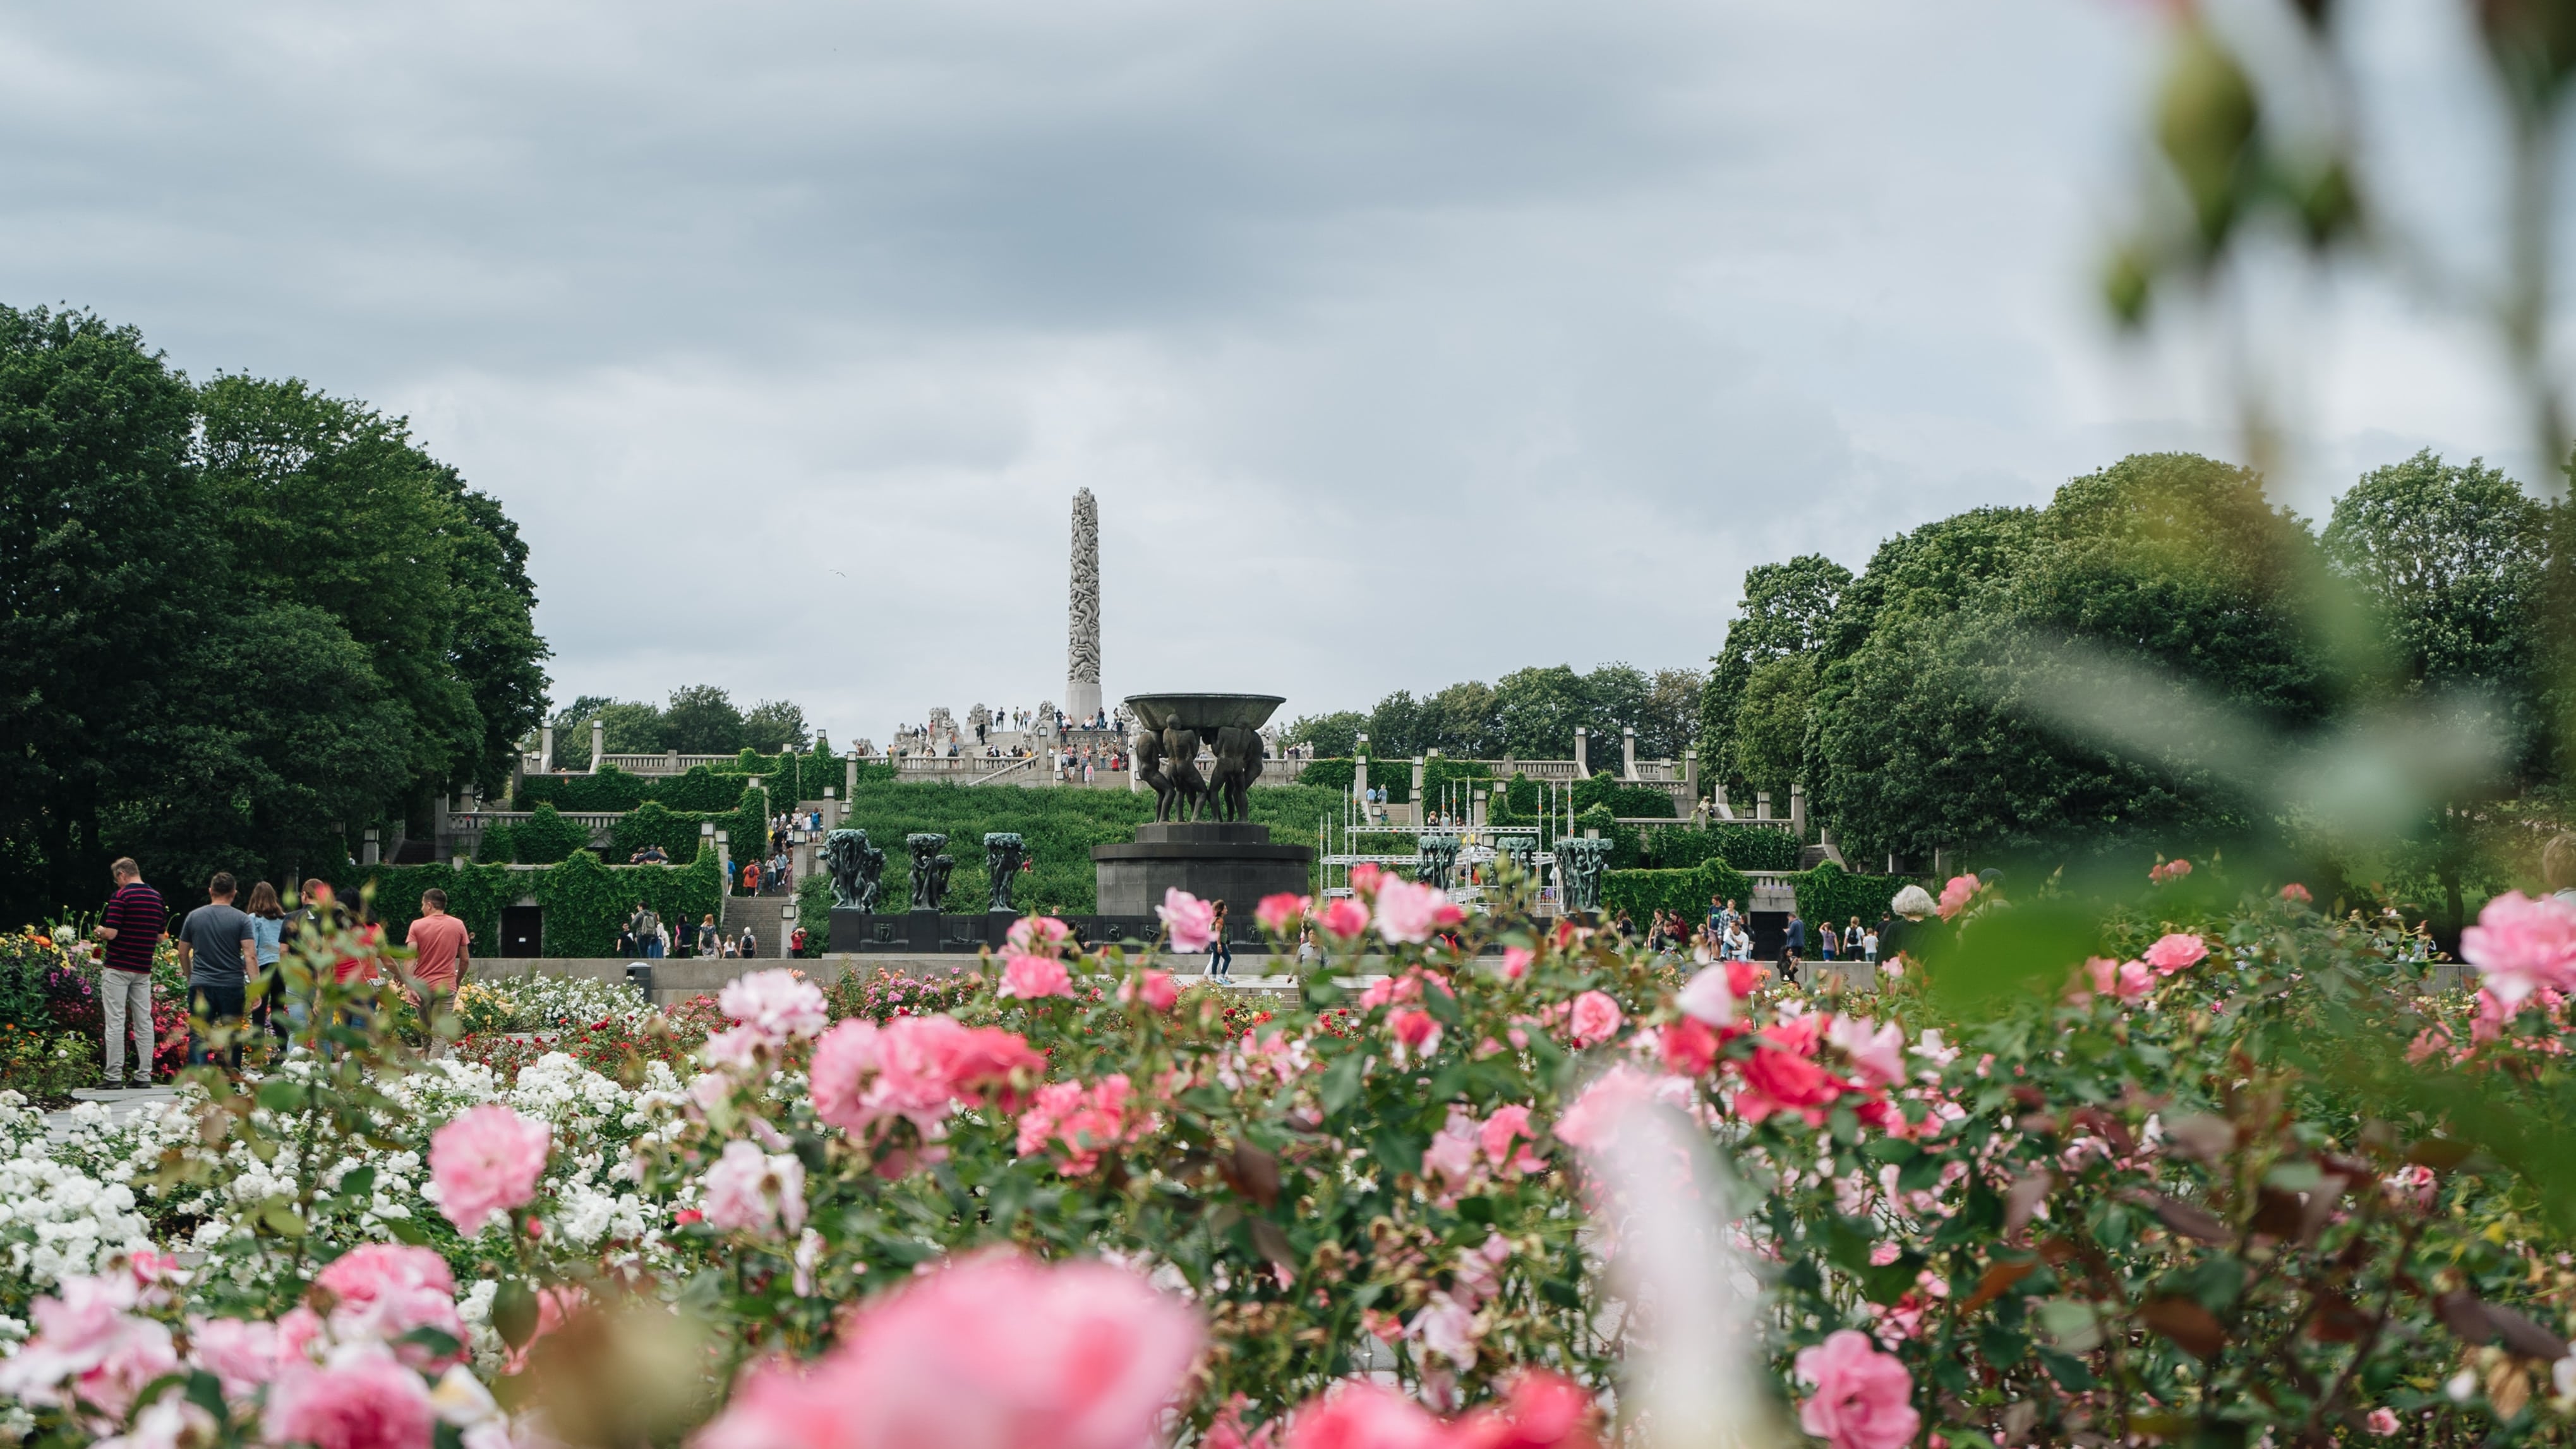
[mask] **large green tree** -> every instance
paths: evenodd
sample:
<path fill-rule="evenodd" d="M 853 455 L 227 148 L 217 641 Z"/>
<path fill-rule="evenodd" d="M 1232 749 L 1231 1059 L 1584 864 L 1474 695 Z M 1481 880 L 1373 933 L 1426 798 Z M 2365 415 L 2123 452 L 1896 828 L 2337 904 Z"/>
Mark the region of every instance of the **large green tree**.
<path fill-rule="evenodd" d="M 1756 670 L 1773 661 L 1810 654 L 1819 648 L 1844 592 L 1853 582 L 1849 570 L 1822 555 L 1808 554 L 1781 563 L 1757 565 L 1744 575 L 1742 603 L 1706 678 L 1700 702 L 1697 742 L 1702 761 L 1736 787 L 1775 788 L 1772 784 L 1754 785 L 1736 746 L 1739 709 L 1746 703 Z M 1785 724 L 1775 716 L 1787 696 L 1775 687 L 1765 695 L 1766 726 L 1777 732 Z M 1785 726 L 1803 736 L 1803 717 Z"/>
<path fill-rule="evenodd" d="M 98 901 L 111 855 L 133 853 L 179 902 L 214 868 L 270 879 L 331 865 L 363 826 L 418 821 L 433 793 L 474 780 L 498 784 L 519 738 L 537 719 L 545 688 L 523 545 L 497 504 L 410 444 L 399 421 L 293 383 L 224 376 L 197 390 L 130 330 L 81 313 L 0 310 L 0 584 L 9 601 L 0 642 L 0 710 L 7 722 L 0 778 L 0 909 L 12 920 Z"/>
<path fill-rule="evenodd" d="M 1855 849 L 1925 859 L 1940 845 L 2047 854 L 2193 845 L 2263 830 L 2270 807 L 2207 767 L 2215 745 L 2190 733 L 2213 700 L 2233 719 L 2292 738 L 2324 718 L 2335 692 L 2307 615 L 2321 564 L 2315 539 L 2296 516 L 2271 507 L 2255 474 L 2194 455 L 2140 455 L 2066 485 L 2035 519 L 2007 511 L 1949 519 L 1880 554 L 1887 577 L 1862 589 L 1877 615 L 1835 635 L 1819 688 L 1809 757 L 1820 808 Z M 2133 712 L 2170 725 L 2171 747 L 2143 751 L 2071 721 L 2102 708 Z"/>

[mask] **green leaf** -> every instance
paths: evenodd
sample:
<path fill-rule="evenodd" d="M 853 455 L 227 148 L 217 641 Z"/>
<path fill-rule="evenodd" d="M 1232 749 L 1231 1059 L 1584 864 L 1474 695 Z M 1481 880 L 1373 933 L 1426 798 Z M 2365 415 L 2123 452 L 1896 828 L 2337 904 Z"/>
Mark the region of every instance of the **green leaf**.
<path fill-rule="evenodd" d="M 386 1219 L 383 1223 L 385 1230 L 397 1241 L 410 1246 L 426 1246 L 430 1240 L 430 1234 L 419 1225 L 407 1219 Z"/>
<path fill-rule="evenodd" d="M 301 1237 L 307 1232 L 307 1225 L 291 1202 L 283 1198 L 273 1198 L 263 1203 L 259 1211 L 259 1220 L 271 1231 L 283 1237 Z"/>
<path fill-rule="evenodd" d="M 1881 1163 L 1907 1164 L 1924 1154 L 1919 1145 L 1907 1139 L 1883 1136 L 1871 1140 L 1861 1149 L 1864 1156 Z"/>
<path fill-rule="evenodd" d="M 285 1114 L 301 1110 L 308 1098 L 308 1090 L 301 1082 L 285 1077 L 272 1077 L 261 1084 L 256 1093 L 256 1099 L 260 1107 L 275 1113 Z"/>
<path fill-rule="evenodd" d="M 1971 1008 L 1999 1002 L 2036 983 L 2052 987 L 2096 951 L 2100 930 L 2096 914 L 2074 900 L 2038 900 L 1987 911 L 1957 933 L 1933 940 L 1927 952 L 1927 977 L 1934 993 L 1954 1008 Z"/>
<path fill-rule="evenodd" d="M 498 1287 L 491 1308 L 491 1320 L 496 1332 L 513 1348 L 521 1347 L 533 1337 L 539 1317 L 539 1304 L 535 1294 L 523 1280 L 504 1279 Z"/>
<path fill-rule="evenodd" d="M 2070 1392 L 2083 1392 L 2096 1387 L 2099 1382 L 2082 1360 L 2067 1353 L 2045 1347 L 2035 1349 L 2035 1356 L 2060 1386 Z"/>
<path fill-rule="evenodd" d="M 1361 1058 L 1356 1051 L 1337 1060 L 1324 1074 L 1319 1091 L 1320 1100 L 1327 1113 L 1338 1113 L 1347 1109 L 1357 1099 L 1362 1085 Z"/>

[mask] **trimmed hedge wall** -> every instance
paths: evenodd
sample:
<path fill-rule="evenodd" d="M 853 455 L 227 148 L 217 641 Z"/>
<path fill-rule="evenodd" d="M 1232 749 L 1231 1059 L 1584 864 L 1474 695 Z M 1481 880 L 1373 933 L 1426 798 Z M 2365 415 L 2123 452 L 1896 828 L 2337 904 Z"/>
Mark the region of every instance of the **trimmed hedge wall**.
<path fill-rule="evenodd" d="M 474 934 L 473 948 L 479 956 L 497 956 L 500 909 L 530 896 L 545 910 L 544 953 L 553 957 L 613 957 L 618 932 L 636 904 L 648 905 L 667 920 L 694 920 L 721 908 L 718 863 L 713 851 L 701 851 L 689 865 L 609 867 L 588 851 L 577 851 L 560 864 L 546 869 L 477 864 L 460 868 L 446 864 L 351 867 L 333 885 L 351 900 L 368 885 L 374 888 L 372 911 L 399 943 L 418 914 L 421 894 L 432 886 L 447 892 L 449 913 L 459 916 Z"/>
<path fill-rule="evenodd" d="M 1626 908 L 1635 924 L 1642 928 L 1657 909 L 1677 911 L 1694 927 L 1705 921 L 1710 897 L 1731 898 L 1742 904 L 1750 903 L 1752 879 L 1714 858 L 1689 869 L 1610 870 L 1603 875 L 1602 912 L 1608 916 Z"/>
<path fill-rule="evenodd" d="M 1845 922 L 1856 916 L 1865 924 L 1873 925 L 1885 915 L 1893 895 L 1909 882 L 1904 878 L 1853 874 L 1827 860 L 1796 878 L 1796 896 L 1801 916 L 1810 921 Z"/>
<path fill-rule="evenodd" d="M 758 776 L 773 799 L 788 804 L 819 798 L 826 785 L 838 794 L 846 773 L 846 762 L 836 757 L 811 754 L 757 756 L 746 750 L 735 764 L 719 769 L 699 764 L 680 776 L 652 777 L 633 775 L 611 766 L 595 774 L 526 776 L 520 780 L 514 802 L 520 810 L 533 810 L 548 803 L 563 811 L 592 813 L 632 810 L 651 799 L 675 811 L 724 811 L 737 799 L 751 777 Z M 861 762 L 857 773 L 861 784 L 893 780 L 894 770 L 883 763 Z"/>
<path fill-rule="evenodd" d="M 1348 758 L 1319 758 L 1306 763 L 1296 781 L 1296 786 L 1327 789 L 1346 796 L 1356 780 L 1356 761 Z M 1389 803 L 1407 803 L 1410 798 L 1411 765 L 1409 760 L 1371 758 L 1371 787 L 1386 789 Z"/>

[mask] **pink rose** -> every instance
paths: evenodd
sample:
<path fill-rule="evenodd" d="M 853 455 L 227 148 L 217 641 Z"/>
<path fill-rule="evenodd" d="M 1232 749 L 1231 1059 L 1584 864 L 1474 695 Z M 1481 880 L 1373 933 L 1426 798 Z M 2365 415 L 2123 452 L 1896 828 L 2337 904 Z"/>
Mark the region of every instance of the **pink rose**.
<path fill-rule="evenodd" d="M 493 1220 L 533 1200 L 550 1151 L 550 1131 L 544 1123 L 523 1118 L 505 1104 L 486 1103 L 460 1114 L 433 1133 L 428 1161 L 442 1214 L 466 1236 L 474 1236 Z"/>
<path fill-rule="evenodd" d="M 431 1249 L 395 1244 L 371 1244 L 351 1250 L 324 1268 L 313 1283 L 330 1296 L 329 1323 L 332 1333 L 344 1342 L 365 1338 L 391 1342 L 420 1327 L 435 1328 L 462 1342 L 467 1334 L 455 1306 L 456 1282 L 443 1257 Z M 429 1367 L 440 1361 L 410 1346 L 403 1347 L 406 1361 Z M 300 1351 L 300 1344 L 280 1343 L 281 1359 Z M 295 1335 L 297 1327 L 281 1319 L 281 1335 Z"/>
<path fill-rule="evenodd" d="M 2483 974 L 2484 984 L 2508 1005 L 2517 1005 L 2536 989 L 2576 990 L 2576 908 L 2554 897 L 2529 898 L 2516 891 L 2493 898 L 2482 909 L 2478 924 L 2462 930 L 2460 955 Z"/>
<path fill-rule="evenodd" d="M 2118 981 L 2120 963 L 2113 958 L 2094 956 L 2087 959 L 2084 966 L 2095 992 L 2105 994 L 2113 992 Z"/>
<path fill-rule="evenodd" d="M 1827 1039 L 1852 1061 L 1863 1081 L 1873 1086 L 1890 1086 L 1902 1083 L 1906 1076 L 1903 1059 L 1904 1043 L 1902 1029 L 1892 1022 L 1874 1029 L 1870 1019 L 1836 1016 L 1828 1030 Z"/>
<path fill-rule="evenodd" d="M 1350 888 L 1362 899 L 1372 898 L 1388 875 L 1383 868 L 1373 863 L 1362 863 L 1352 867 L 1348 877 Z"/>
<path fill-rule="evenodd" d="M 837 1347 L 802 1373 L 776 1366 L 753 1370 L 724 1412 L 694 1440 L 695 1449 L 876 1449 L 889 1445 L 941 1445 L 956 1449 L 1136 1449 L 1153 1441 L 1161 1415 L 1181 1389 L 1200 1342 L 1197 1317 L 1185 1304 L 1155 1291 L 1132 1271 L 1088 1260 L 1044 1266 L 1010 1253 L 969 1257 L 865 1303 L 845 1325 Z"/>
<path fill-rule="evenodd" d="M 1345 1380 L 1328 1394 L 1295 1410 L 1285 1440 L 1284 1449 L 1442 1449 L 1448 1430 L 1414 1401 L 1386 1388 L 1359 1380 Z"/>
<path fill-rule="evenodd" d="M 325 1369 L 299 1365 L 280 1375 L 271 1389 L 263 1422 L 270 1442 L 308 1444 L 317 1449 L 426 1449 L 432 1441 L 436 1410 L 420 1376 L 380 1352 L 344 1353 Z"/>
<path fill-rule="evenodd" d="M 1534 962 L 1534 953 L 1526 948 L 1516 947 L 1507 947 L 1503 954 L 1501 973 L 1507 981 L 1519 981 L 1523 979 Z"/>
<path fill-rule="evenodd" d="M 1120 985 L 1118 997 L 1122 1004 L 1139 1003 L 1156 1012 L 1168 1012 L 1177 1003 L 1181 988 L 1171 972 L 1146 968 Z"/>
<path fill-rule="evenodd" d="M 1621 1060 L 1590 1083 L 1563 1112 L 1553 1129 L 1557 1139 L 1588 1153 L 1605 1148 L 1617 1134 L 1619 1123 L 1628 1112 L 1659 1102 L 1677 1107 L 1688 1103 L 1692 1089 L 1686 1079 L 1669 1075 L 1649 1074 Z"/>
<path fill-rule="evenodd" d="M 1535 1144 L 1537 1133 L 1531 1122 L 1532 1109 L 1526 1104 L 1508 1104 L 1496 1109 L 1478 1128 L 1478 1146 L 1496 1169 L 1517 1173 L 1535 1170 L 1543 1165 L 1526 1144 L 1516 1147 L 1516 1143 Z"/>
<path fill-rule="evenodd" d="M 1033 916 L 1016 921 L 1007 929 L 1006 938 L 1011 949 L 1022 953 L 1052 954 L 1072 938 L 1071 926 L 1059 919 L 1045 916 Z"/>
<path fill-rule="evenodd" d="M 2134 1002 L 2148 995 L 2152 988 L 2155 979 L 2145 962 L 2132 960 L 2118 967 L 2114 990 L 2119 999 L 2125 1002 Z"/>
<path fill-rule="evenodd" d="M 774 1046 L 792 1038 L 811 1038 L 820 1034 L 830 1022 L 824 993 L 793 971 L 781 968 L 749 973 L 724 985 L 717 1002 L 727 1016 L 756 1031 Z"/>
<path fill-rule="evenodd" d="M 1732 987 L 1729 967 L 1711 966 L 1697 972 L 1676 996 L 1676 1006 L 1688 1016 L 1711 1026 L 1727 1026 L 1733 1023 L 1738 994 Z"/>
<path fill-rule="evenodd" d="M 799 1229 L 805 1221 L 804 1172 L 801 1161 L 791 1153 L 767 1154 L 751 1141 L 733 1139 L 702 1181 L 705 1220 L 719 1230 L 773 1234 L 782 1227 L 789 1233 Z"/>
<path fill-rule="evenodd" d="M 1167 888 L 1163 904 L 1157 908 L 1157 913 L 1165 925 L 1172 948 L 1185 954 L 1209 950 L 1214 938 L 1214 904 L 1175 888 Z"/>
<path fill-rule="evenodd" d="M 2291 904 L 2304 906 L 2311 903 L 2313 899 L 2312 893 L 2302 884 L 2294 882 L 2281 887 L 2279 894 L 2281 899 Z"/>
<path fill-rule="evenodd" d="M 1134 1141 L 1152 1127 L 1152 1119 L 1134 1102 L 1130 1079 L 1114 1072 L 1087 1090 L 1078 1082 L 1050 1083 L 1038 1089 L 1031 1107 L 1018 1118 L 1015 1147 L 1023 1156 L 1047 1149 L 1054 1157 L 1060 1174 L 1083 1177 L 1098 1168 L 1101 1151 Z"/>
<path fill-rule="evenodd" d="M 1427 1057 L 1437 1052 L 1443 1033 L 1442 1024 L 1428 1011 L 1418 1007 L 1399 1007 L 1389 1012 L 1386 1023 L 1399 1046 L 1416 1057 Z"/>
<path fill-rule="evenodd" d="M 2206 958 L 2209 953 L 2206 943 L 2197 935 L 2185 933 L 2169 933 L 2151 945 L 2141 958 L 2161 976 L 2169 976 L 2189 967 Z"/>
<path fill-rule="evenodd" d="M 40 1405 L 65 1402 L 60 1390 L 67 1380 L 80 1399 L 120 1417 L 145 1385 L 179 1366 L 169 1329 L 157 1321 L 129 1316 L 126 1310 L 136 1304 L 136 1287 L 128 1277 L 66 1277 L 57 1296 L 37 1298 L 31 1311 L 36 1333 L 12 1358 L 0 1359 L 0 1393 Z"/>
<path fill-rule="evenodd" d="M 1577 996 L 1572 1002 L 1568 1017 L 1568 1028 L 1571 1041 L 1578 1047 L 1591 1047 L 1610 1040 L 1619 1030 L 1624 1021 L 1624 1014 L 1614 999 L 1599 990 L 1588 990 Z"/>
<path fill-rule="evenodd" d="M 996 995 L 1024 1000 L 1073 995 L 1071 979 L 1067 967 L 1052 957 L 1015 953 L 1006 959 L 1003 974 L 1003 983 Z"/>
<path fill-rule="evenodd" d="M 247 1397 L 278 1374 L 281 1366 L 278 1325 L 274 1322 L 226 1318 L 210 1319 L 192 1316 L 188 1323 L 192 1357 L 197 1364 L 216 1375 L 228 1396 Z"/>
<path fill-rule="evenodd" d="M 1866 1335 L 1846 1328 L 1830 1335 L 1823 1344 L 1800 1350 L 1795 1361 L 1796 1378 L 1815 1386 L 1815 1393 L 1800 1406 L 1800 1425 L 1807 1433 L 1826 1439 L 1833 1449 L 1902 1449 L 1913 1440 L 1921 1420 L 1910 1402 L 1912 1379 L 1898 1358 L 1878 1351 Z"/>
<path fill-rule="evenodd" d="M 816 1042 L 809 1070 L 810 1097 L 817 1119 L 852 1133 L 865 1131 L 875 1118 L 866 1094 L 879 1065 L 878 1038 L 881 1030 L 871 1021 L 854 1017 L 837 1024 Z"/>
<path fill-rule="evenodd" d="M 1375 920 L 1381 936 L 1393 943 L 1418 943 L 1428 939 L 1436 928 L 1463 922 L 1463 913 L 1442 891 L 1433 886 L 1388 878 L 1380 883 L 1376 899 Z"/>
<path fill-rule="evenodd" d="M 1369 922 L 1368 908 L 1358 900 L 1347 897 L 1331 899 L 1325 906 L 1318 917 L 1318 925 L 1328 935 L 1342 941 L 1354 940 L 1366 930 Z"/>
<path fill-rule="evenodd" d="M 2169 862 L 2161 863 L 2149 870 L 2150 883 L 2161 884 L 2190 875 L 2192 868 L 2188 859 L 2177 859 Z"/>
<path fill-rule="evenodd" d="M 1982 887 L 1982 883 L 1976 875 L 1964 874 L 1953 878 L 1946 884 L 1935 909 L 1943 920 L 1951 920 L 1962 912 Z"/>
<path fill-rule="evenodd" d="M 2394 1436 L 2400 1431 L 2401 1425 L 2395 1414 L 2386 1406 L 2373 1409 L 2366 1419 L 2366 1427 L 2372 1435 L 2380 1437 Z"/>
<path fill-rule="evenodd" d="M 1265 930 L 1277 935 L 1286 935 L 1295 931 L 1312 907 L 1312 897 L 1293 893 L 1283 892 L 1264 896 L 1255 908 L 1256 922 Z"/>

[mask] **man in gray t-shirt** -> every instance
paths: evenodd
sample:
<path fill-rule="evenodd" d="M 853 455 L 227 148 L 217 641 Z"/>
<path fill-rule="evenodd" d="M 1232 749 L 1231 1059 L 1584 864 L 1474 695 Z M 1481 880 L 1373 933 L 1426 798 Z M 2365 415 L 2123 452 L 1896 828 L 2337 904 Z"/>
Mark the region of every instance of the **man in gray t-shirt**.
<path fill-rule="evenodd" d="M 208 885 L 209 904 L 191 911 L 179 930 L 177 948 L 181 967 L 188 972 L 191 1017 L 202 1017 L 210 1023 L 240 1019 L 244 1013 L 246 980 L 245 963 L 257 960 L 251 918 L 232 904 L 238 888 L 229 872 L 217 872 Z M 208 1059 L 203 1041 L 192 1040 L 189 1053 L 190 1064 L 202 1064 Z M 240 1066 L 240 1047 L 233 1047 L 232 1066 Z"/>

